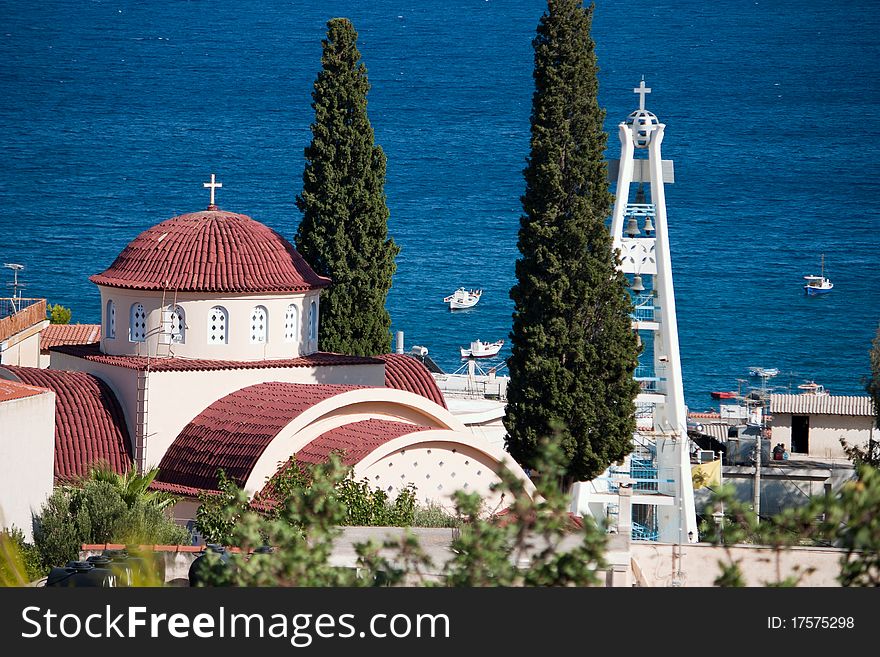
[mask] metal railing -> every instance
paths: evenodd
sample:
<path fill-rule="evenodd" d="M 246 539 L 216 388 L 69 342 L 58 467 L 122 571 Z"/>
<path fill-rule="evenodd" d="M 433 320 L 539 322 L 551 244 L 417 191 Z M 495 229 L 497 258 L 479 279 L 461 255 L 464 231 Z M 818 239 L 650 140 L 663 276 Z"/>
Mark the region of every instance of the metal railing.
<path fill-rule="evenodd" d="M 39 298 L 22 298 L 18 297 L 12 298 L 0 298 L 0 318 L 8 317 L 40 302 L 45 302 L 45 299 Z"/>
<path fill-rule="evenodd" d="M 18 333 L 33 327 L 46 319 L 46 299 L 4 298 L 0 300 L 0 341 L 5 340 Z"/>

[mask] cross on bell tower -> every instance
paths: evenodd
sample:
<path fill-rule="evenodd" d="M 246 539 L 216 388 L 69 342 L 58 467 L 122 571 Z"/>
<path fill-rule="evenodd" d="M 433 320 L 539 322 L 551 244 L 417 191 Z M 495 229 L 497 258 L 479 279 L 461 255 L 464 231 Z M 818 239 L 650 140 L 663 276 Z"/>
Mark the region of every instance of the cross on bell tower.
<path fill-rule="evenodd" d="M 216 182 L 214 173 L 212 173 L 210 182 L 203 183 L 203 188 L 210 188 L 210 203 L 207 210 L 217 210 L 218 206 L 215 203 L 215 190 L 218 188 L 222 188 L 222 183 Z"/>
<path fill-rule="evenodd" d="M 640 83 L 639 87 L 633 89 L 633 93 L 640 95 L 640 104 L 639 109 L 644 111 L 645 107 L 645 96 L 652 92 L 651 88 L 645 86 L 644 76 L 643 76 Z"/>

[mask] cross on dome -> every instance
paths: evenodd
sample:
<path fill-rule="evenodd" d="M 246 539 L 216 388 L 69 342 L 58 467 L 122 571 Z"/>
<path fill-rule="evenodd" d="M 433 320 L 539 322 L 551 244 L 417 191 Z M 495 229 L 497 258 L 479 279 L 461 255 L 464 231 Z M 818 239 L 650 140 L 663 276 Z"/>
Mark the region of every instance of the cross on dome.
<path fill-rule="evenodd" d="M 639 87 L 633 89 L 633 93 L 640 95 L 640 105 L 639 109 L 644 111 L 645 107 L 645 95 L 651 93 L 652 89 L 645 86 L 644 76 L 643 75 Z"/>
<path fill-rule="evenodd" d="M 203 188 L 210 188 L 210 204 L 208 209 L 217 209 L 217 206 L 215 204 L 215 190 L 218 188 L 222 188 L 222 183 L 216 182 L 214 173 L 212 173 L 210 182 L 203 183 Z"/>

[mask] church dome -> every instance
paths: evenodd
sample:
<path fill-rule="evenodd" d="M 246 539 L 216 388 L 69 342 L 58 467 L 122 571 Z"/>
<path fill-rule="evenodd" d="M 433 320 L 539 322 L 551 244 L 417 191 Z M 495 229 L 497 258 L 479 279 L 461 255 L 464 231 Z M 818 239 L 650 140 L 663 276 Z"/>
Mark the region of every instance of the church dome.
<path fill-rule="evenodd" d="M 275 231 L 245 215 L 217 210 L 208 210 L 176 216 L 146 230 L 129 243 L 107 270 L 90 277 L 90 281 L 99 285 L 139 290 L 174 290 L 185 292 L 235 293 L 298 292 L 328 287 L 330 280 L 315 273 L 290 243 Z"/>

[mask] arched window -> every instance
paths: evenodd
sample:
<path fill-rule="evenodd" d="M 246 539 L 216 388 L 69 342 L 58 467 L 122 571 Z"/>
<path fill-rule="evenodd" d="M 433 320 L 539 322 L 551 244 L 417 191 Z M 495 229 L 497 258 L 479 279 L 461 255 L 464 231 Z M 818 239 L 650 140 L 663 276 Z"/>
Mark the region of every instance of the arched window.
<path fill-rule="evenodd" d="M 216 306 L 211 308 L 208 315 L 208 344 L 225 344 L 228 340 L 227 325 L 228 315 L 226 309 L 220 306 Z"/>
<path fill-rule="evenodd" d="M 310 341 L 317 341 L 318 333 L 318 322 L 317 305 L 315 301 L 312 301 L 310 305 L 309 322 L 309 337 Z"/>
<path fill-rule="evenodd" d="M 113 300 L 108 300 L 106 304 L 105 323 L 105 338 L 115 339 L 116 315 L 115 304 Z"/>
<path fill-rule="evenodd" d="M 284 321 L 284 341 L 288 343 L 296 342 L 299 335 L 299 314 L 297 306 L 294 304 L 289 304 L 286 310 Z"/>
<path fill-rule="evenodd" d="M 144 342 L 146 337 L 146 316 L 143 304 L 139 303 L 131 304 L 130 312 L 129 337 L 130 342 Z"/>
<path fill-rule="evenodd" d="M 184 310 L 179 305 L 175 305 L 171 309 L 169 316 L 169 327 L 171 343 L 184 344 L 186 330 Z"/>
<path fill-rule="evenodd" d="M 257 306 L 252 309 L 251 321 L 250 342 L 253 344 L 261 344 L 267 342 L 267 334 L 268 314 L 267 309 L 263 306 Z"/>

